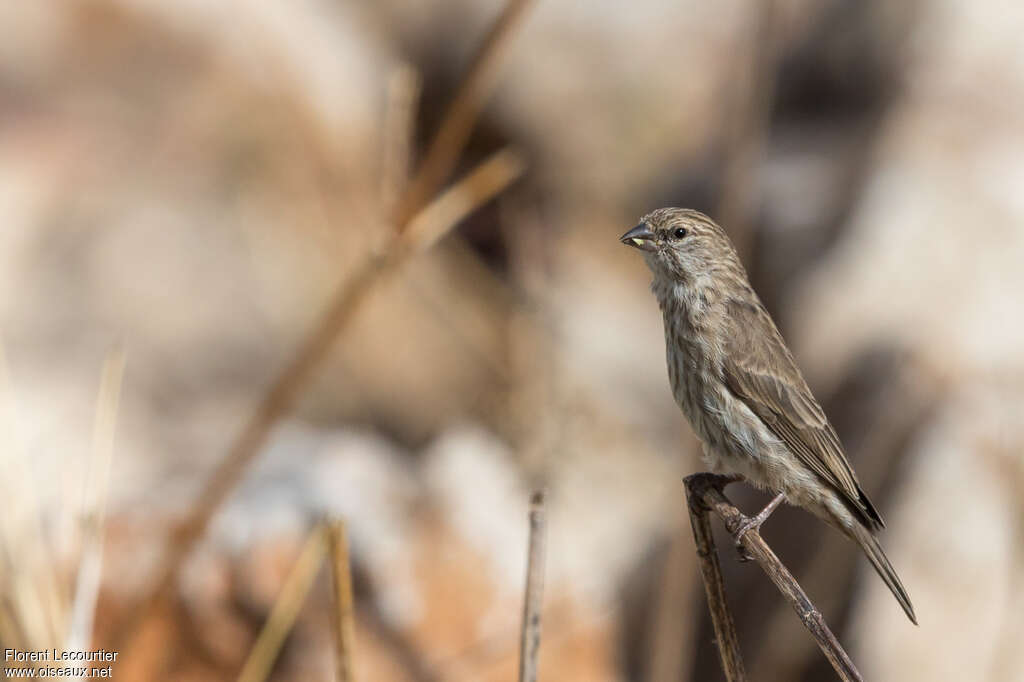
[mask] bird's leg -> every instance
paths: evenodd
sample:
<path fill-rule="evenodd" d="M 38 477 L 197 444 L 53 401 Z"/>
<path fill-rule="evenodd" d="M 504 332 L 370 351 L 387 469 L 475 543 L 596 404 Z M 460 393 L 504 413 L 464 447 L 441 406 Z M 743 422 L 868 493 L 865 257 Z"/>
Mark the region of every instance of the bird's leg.
<path fill-rule="evenodd" d="M 757 530 L 768 518 L 777 507 L 784 499 L 784 495 L 781 493 L 775 497 L 755 516 L 750 518 L 739 527 L 735 535 L 735 545 L 740 557 L 740 561 L 749 561 L 754 557 L 751 557 L 742 544 L 742 540 L 746 533 L 752 530 Z"/>

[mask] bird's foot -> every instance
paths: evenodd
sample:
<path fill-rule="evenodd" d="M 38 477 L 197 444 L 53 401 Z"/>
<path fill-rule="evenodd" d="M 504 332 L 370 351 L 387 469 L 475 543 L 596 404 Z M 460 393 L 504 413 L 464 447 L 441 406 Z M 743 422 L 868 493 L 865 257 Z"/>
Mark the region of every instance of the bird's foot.
<path fill-rule="evenodd" d="M 753 559 L 742 543 L 744 536 L 752 530 L 758 530 L 762 524 L 766 521 L 779 504 L 784 500 L 784 496 L 780 493 L 774 498 L 755 516 L 750 518 L 739 527 L 735 535 L 735 545 L 741 562 L 746 562 Z"/>

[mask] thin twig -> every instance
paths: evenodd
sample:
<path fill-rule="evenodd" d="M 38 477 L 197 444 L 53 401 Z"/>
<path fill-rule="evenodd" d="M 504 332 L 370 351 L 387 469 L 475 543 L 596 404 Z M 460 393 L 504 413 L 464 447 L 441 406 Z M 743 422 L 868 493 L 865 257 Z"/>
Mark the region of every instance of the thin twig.
<path fill-rule="evenodd" d="M 702 576 L 723 669 L 728 682 L 742 682 L 746 679 L 733 620 L 726 601 L 723 579 L 708 517 L 709 509 L 703 499 L 702 491 L 690 482 L 695 478 L 691 476 L 686 479 L 686 490 L 689 514 Z"/>
<path fill-rule="evenodd" d="M 337 682 L 354 682 L 355 678 L 353 661 L 354 641 L 354 612 L 348 539 L 346 525 L 342 519 L 329 522 L 330 556 L 332 574 L 333 594 L 335 602 L 333 623 L 335 639 Z"/>
<path fill-rule="evenodd" d="M 529 517 L 529 544 L 527 566 L 526 588 L 521 631 L 519 682 L 536 682 L 538 676 L 539 650 L 540 645 L 546 536 L 546 520 L 544 506 L 544 492 L 536 491 L 531 498 Z"/>
<path fill-rule="evenodd" d="M 238 678 L 238 682 L 263 682 L 267 677 L 280 651 L 282 644 L 293 626 L 311 588 L 326 553 L 326 532 L 323 524 L 318 524 L 310 534 L 283 587 L 260 633 Z"/>
<path fill-rule="evenodd" d="M 414 214 L 437 192 L 453 170 L 473 128 L 476 119 L 495 83 L 502 51 L 507 44 L 531 0 L 508 0 L 503 10 L 481 43 L 450 104 L 417 172 L 397 207 L 393 222 L 401 231 Z"/>
<path fill-rule="evenodd" d="M 750 556 L 757 562 L 783 595 L 788 600 L 843 682 L 862 682 L 863 679 L 851 660 L 825 622 L 823 616 L 809 599 L 795 579 L 754 528 L 744 534 L 740 542 Z M 709 474 L 696 474 L 686 478 L 686 486 L 698 549 L 704 574 L 705 555 L 701 552 L 709 549 L 717 572 L 717 560 L 709 531 L 708 510 L 722 518 L 728 531 L 734 536 L 748 519 L 723 495 L 722 486 L 736 479 Z M 720 586 L 719 605 L 727 610 L 724 600 L 724 588 Z M 712 588 L 705 574 L 705 585 L 711 601 Z M 726 656 L 720 638 L 719 645 L 724 665 Z M 703 540 L 698 535 L 698 527 L 706 534 Z M 734 652 L 738 658 L 738 647 Z M 722 575 L 718 572 L 719 582 Z"/>

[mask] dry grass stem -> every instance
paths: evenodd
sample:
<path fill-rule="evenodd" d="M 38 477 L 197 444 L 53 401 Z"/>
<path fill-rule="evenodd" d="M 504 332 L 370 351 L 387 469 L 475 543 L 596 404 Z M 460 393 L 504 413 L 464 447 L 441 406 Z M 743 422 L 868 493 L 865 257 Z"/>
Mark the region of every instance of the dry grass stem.
<path fill-rule="evenodd" d="M 348 539 L 346 526 L 343 520 L 339 519 L 329 522 L 330 558 L 332 573 L 333 594 L 335 602 L 333 623 L 335 639 L 337 682 L 354 682 L 354 609 Z"/>
<path fill-rule="evenodd" d="M 267 677 L 280 651 L 282 644 L 293 626 L 312 586 L 325 555 L 327 546 L 326 527 L 319 523 L 310 534 L 277 599 L 238 677 L 238 682 L 263 682 Z"/>
<path fill-rule="evenodd" d="M 480 45 L 450 104 L 417 172 L 396 210 L 393 221 L 400 231 L 440 188 L 452 172 L 473 128 L 474 123 L 496 81 L 503 51 L 532 0 L 509 0 Z"/>
<path fill-rule="evenodd" d="M 539 491 L 532 494 L 529 515 L 529 542 L 523 616 L 521 628 L 519 682 L 536 682 L 538 677 L 539 657 L 539 650 L 541 635 L 541 621 L 546 543 L 546 518 L 544 506 L 544 493 Z"/>
<path fill-rule="evenodd" d="M 743 682 L 746 678 L 733 619 L 727 604 L 723 579 L 710 525 L 708 514 L 709 509 L 703 499 L 702 492 L 690 483 L 694 477 L 688 477 L 686 488 L 689 515 L 702 577 L 723 670 L 728 682 Z"/>
<path fill-rule="evenodd" d="M 686 488 L 697 549 L 716 632 L 720 654 L 729 680 L 744 679 L 734 628 L 730 636 L 727 625 L 731 626 L 731 619 L 725 599 L 723 584 L 708 520 L 708 512 L 715 512 L 723 521 L 728 531 L 734 535 L 749 518 L 742 514 L 724 495 L 721 488 L 736 479 L 709 474 L 696 474 L 686 478 Z M 843 682 L 862 682 L 863 679 L 817 609 L 796 581 L 756 530 L 752 529 L 743 535 L 741 543 L 749 554 L 761 567 L 791 605 Z M 720 631 L 718 619 L 726 619 Z M 740 677 L 731 676 L 738 672 Z"/>
<path fill-rule="evenodd" d="M 91 645 L 93 622 L 102 569 L 105 515 L 116 422 L 119 409 L 121 389 L 125 367 L 125 357 L 122 351 L 114 350 L 108 356 L 103 369 L 97 404 L 94 426 L 92 457 L 89 467 L 81 527 L 82 545 L 66 643 L 68 650 L 85 650 Z"/>
<path fill-rule="evenodd" d="M 429 248 L 455 225 L 478 207 L 493 198 L 522 174 L 525 169 L 525 163 L 519 153 L 510 148 L 505 148 L 491 157 L 450 188 L 441 194 L 411 221 L 400 240 L 413 250 L 423 250 Z"/>

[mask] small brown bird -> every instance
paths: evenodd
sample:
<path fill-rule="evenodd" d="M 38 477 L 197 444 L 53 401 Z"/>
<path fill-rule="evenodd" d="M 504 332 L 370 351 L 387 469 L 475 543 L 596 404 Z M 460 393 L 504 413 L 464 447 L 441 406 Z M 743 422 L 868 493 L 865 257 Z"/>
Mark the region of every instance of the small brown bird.
<path fill-rule="evenodd" d="M 673 395 L 703 444 L 704 458 L 713 471 L 739 475 L 743 480 L 778 495 L 739 535 L 759 526 L 783 499 L 812 512 L 858 543 L 913 623 L 917 622 L 908 594 L 873 533 L 885 526 L 879 514 L 862 489 L 833 428 L 808 387 L 778 329 L 750 285 L 744 269 L 726 233 L 707 216 L 690 209 L 665 208 L 650 213 L 620 240 L 641 250 L 653 275 L 652 288 L 663 314 L 668 372 Z"/>

